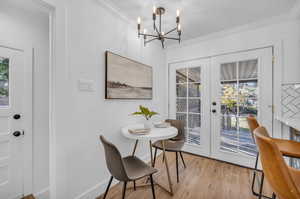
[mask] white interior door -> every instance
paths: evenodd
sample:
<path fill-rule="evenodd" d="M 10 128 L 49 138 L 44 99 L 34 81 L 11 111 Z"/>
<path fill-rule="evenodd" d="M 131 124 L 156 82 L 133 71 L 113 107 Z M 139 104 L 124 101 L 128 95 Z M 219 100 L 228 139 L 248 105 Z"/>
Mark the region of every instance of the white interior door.
<path fill-rule="evenodd" d="M 249 114 L 256 116 L 261 124 L 265 126 L 272 134 L 272 92 L 273 88 L 272 75 L 272 48 L 261 49 L 226 55 L 194 61 L 190 61 L 179 63 L 169 65 L 169 117 L 185 121 L 186 138 L 185 151 L 205 156 L 244 166 L 253 167 L 256 153 L 256 148 L 251 136 L 246 119 Z"/>
<path fill-rule="evenodd" d="M 256 147 L 250 134 L 246 118 L 250 114 L 257 117 L 261 125 L 265 126 L 271 134 L 272 130 L 272 117 L 273 119 L 272 107 L 272 48 L 266 48 L 264 49 L 256 50 L 216 57 L 212 59 L 211 72 L 211 99 L 213 104 L 211 106 L 212 111 L 211 116 L 211 131 L 212 135 L 211 140 L 212 157 L 221 160 L 249 167 L 253 167 L 256 153 Z"/>
<path fill-rule="evenodd" d="M 23 194 L 23 151 L 22 119 L 18 118 L 16 114 L 22 115 L 22 95 L 24 83 L 23 82 L 24 68 L 23 54 L 22 52 L 6 48 L 0 47 L 0 198 L 3 199 L 21 198 Z"/>
<path fill-rule="evenodd" d="M 209 92 L 209 68 L 209 59 L 199 60 L 169 65 L 169 117 L 173 119 L 185 120 L 186 143 L 183 150 L 196 154 L 209 156 L 210 152 L 210 115 Z"/>

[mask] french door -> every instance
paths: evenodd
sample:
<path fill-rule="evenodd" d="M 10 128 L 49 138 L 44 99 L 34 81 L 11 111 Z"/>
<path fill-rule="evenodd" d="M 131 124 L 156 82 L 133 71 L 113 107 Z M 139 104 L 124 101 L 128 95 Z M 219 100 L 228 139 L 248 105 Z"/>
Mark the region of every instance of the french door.
<path fill-rule="evenodd" d="M 250 114 L 256 116 L 261 124 L 265 126 L 272 133 L 272 48 L 262 49 L 224 55 L 196 61 L 170 65 L 169 72 L 169 117 L 184 120 L 186 124 L 186 139 L 185 150 L 189 152 L 210 157 L 244 166 L 252 167 L 254 163 L 256 152 L 256 148 L 249 130 L 246 118 Z"/>
<path fill-rule="evenodd" d="M 210 153 L 210 116 L 209 118 L 210 111 L 210 107 L 209 84 L 206 83 L 209 81 L 209 59 L 200 60 L 174 64 L 172 64 L 169 69 L 169 115 L 170 117 L 185 121 L 186 141 L 185 150 L 194 153 L 208 156 Z"/>
<path fill-rule="evenodd" d="M 18 199 L 23 197 L 23 144 L 22 121 L 21 116 L 15 115 L 16 113 L 20 113 L 22 109 L 24 84 L 23 80 L 24 70 L 24 65 L 23 54 L 22 52 L 2 47 L 0 47 L 0 199 Z"/>

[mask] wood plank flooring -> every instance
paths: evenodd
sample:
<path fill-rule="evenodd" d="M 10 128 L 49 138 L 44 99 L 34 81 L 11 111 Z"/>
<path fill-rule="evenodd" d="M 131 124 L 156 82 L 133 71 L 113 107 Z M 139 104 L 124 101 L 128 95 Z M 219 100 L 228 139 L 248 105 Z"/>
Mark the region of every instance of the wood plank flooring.
<path fill-rule="evenodd" d="M 171 196 L 158 186 L 155 186 L 156 196 L 157 199 L 257 199 L 252 195 L 251 191 L 252 171 L 249 169 L 222 162 L 188 154 L 184 154 L 184 158 L 187 166 L 185 170 L 179 159 L 180 168 L 179 166 L 180 180 L 179 184 L 176 181 L 176 176 L 175 157 L 174 153 L 168 153 L 167 155 L 169 162 L 174 192 L 174 197 Z M 132 189 L 127 189 L 126 194 L 126 199 L 152 199 L 151 188 L 149 187 L 142 187 L 144 188 L 139 188 L 135 191 Z M 154 179 L 167 187 L 167 176 L 165 170 L 164 164 L 162 164 L 162 155 L 157 160 L 156 168 L 160 168 L 161 172 L 155 175 Z M 106 199 L 120 199 L 122 195 L 122 183 L 119 183 L 111 188 Z M 271 192 L 267 185 L 264 188 L 266 194 L 270 195 Z M 144 182 L 144 179 L 136 183 L 138 184 Z M 102 199 L 100 195 L 97 199 Z M 132 186 L 131 182 L 128 186 Z"/>

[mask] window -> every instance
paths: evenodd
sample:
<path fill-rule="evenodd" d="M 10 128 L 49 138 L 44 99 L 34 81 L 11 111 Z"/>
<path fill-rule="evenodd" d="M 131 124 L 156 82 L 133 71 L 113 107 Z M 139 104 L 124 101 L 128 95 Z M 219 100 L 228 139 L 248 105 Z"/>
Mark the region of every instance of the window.
<path fill-rule="evenodd" d="M 9 106 L 9 59 L 7 58 L 0 57 L 0 107 L 5 107 Z"/>

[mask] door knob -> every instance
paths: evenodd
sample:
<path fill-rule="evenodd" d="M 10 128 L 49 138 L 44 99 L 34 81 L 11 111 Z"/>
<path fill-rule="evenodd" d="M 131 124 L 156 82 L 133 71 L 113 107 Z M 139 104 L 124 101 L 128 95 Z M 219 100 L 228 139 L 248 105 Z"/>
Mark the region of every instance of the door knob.
<path fill-rule="evenodd" d="M 16 114 L 12 117 L 17 120 L 21 118 L 21 115 L 20 114 Z"/>
<path fill-rule="evenodd" d="M 216 110 L 214 109 L 213 108 L 212 113 L 216 113 Z"/>
<path fill-rule="evenodd" d="M 18 137 L 22 134 L 21 133 L 20 131 L 16 131 L 12 134 L 16 137 Z"/>
<path fill-rule="evenodd" d="M 215 106 L 216 106 L 216 102 L 212 102 L 212 105 Z"/>

